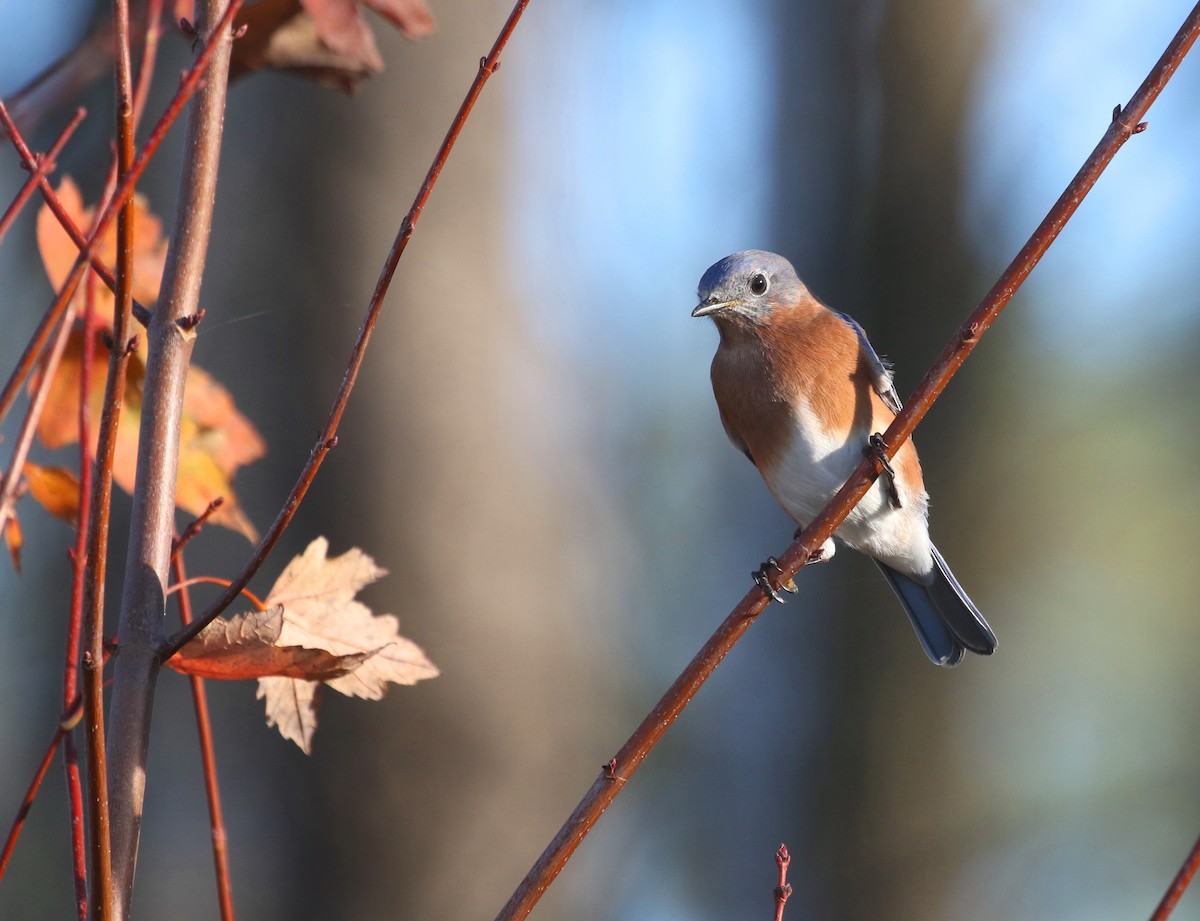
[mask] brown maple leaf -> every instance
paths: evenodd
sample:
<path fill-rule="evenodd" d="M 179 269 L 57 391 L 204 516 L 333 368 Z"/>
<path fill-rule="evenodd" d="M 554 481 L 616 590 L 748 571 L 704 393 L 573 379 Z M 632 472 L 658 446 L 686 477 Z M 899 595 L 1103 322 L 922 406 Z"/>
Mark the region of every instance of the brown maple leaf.
<path fill-rule="evenodd" d="M 230 68 L 231 79 L 259 70 L 284 70 L 351 92 L 363 78 L 379 73 L 384 67 L 371 27 L 361 9 L 368 6 L 396 27 L 405 38 L 416 40 L 431 34 L 435 28 L 434 18 L 424 0 L 262 0 L 243 8 L 235 19 L 235 26 L 246 28 L 245 34 L 234 44 Z M 190 2 L 176 3 L 176 22 L 180 17 L 192 19 Z"/>
<path fill-rule="evenodd" d="M 347 695 L 376 699 L 384 695 L 388 683 L 408 685 L 439 675 L 437 669 L 418 646 L 399 633 L 399 621 L 391 615 L 375 615 L 354 597 L 361 588 L 385 574 L 369 556 L 354 548 L 336 558 L 327 558 L 328 540 L 319 537 L 288 564 L 265 600 L 266 610 L 215 621 L 167 662 L 174 669 L 191 674 L 224 679 L 259 678 L 257 697 L 265 700 L 267 723 L 310 754 L 323 685 Z"/>
<path fill-rule="evenodd" d="M 267 605 L 283 604 L 284 620 L 279 642 L 326 650 L 337 655 L 373 652 L 369 659 L 345 675 L 325 682 L 331 689 L 347 695 L 376 699 L 383 697 L 388 682 L 406 685 L 437 676 L 439 671 L 416 644 L 399 634 L 399 620 L 390 614 L 377 616 L 353 597 L 363 587 L 386 573 L 357 548 L 331 559 L 327 558 L 328 541 L 322 537 L 313 541 L 304 552 L 289 563 L 264 601 Z M 258 696 L 266 700 L 268 724 L 277 726 L 282 734 L 310 753 L 320 695 L 314 683 L 279 677 L 260 678 Z"/>

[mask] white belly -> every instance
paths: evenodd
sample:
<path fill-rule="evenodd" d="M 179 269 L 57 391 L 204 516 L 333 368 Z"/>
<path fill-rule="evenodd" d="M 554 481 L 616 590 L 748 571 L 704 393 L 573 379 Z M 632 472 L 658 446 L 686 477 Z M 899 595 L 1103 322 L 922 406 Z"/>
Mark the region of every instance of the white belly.
<path fill-rule="evenodd" d="M 861 461 L 871 432 L 854 430 L 847 439 L 837 439 L 823 431 L 809 408 L 802 405 L 793 415 L 793 432 L 787 449 L 773 467 L 762 472 L 766 484 L 779 503 L 798 524 L 807 525 L 842 485 Z M 922 491 L 916 494 L 898 482 L 902 508 L 891 508 L 881 481 L 877 481 L 834 534 L 845 543 L 908 574 L 923 575 L 932 569 L 932 560 L 927 522 L 928 496 Z"/>

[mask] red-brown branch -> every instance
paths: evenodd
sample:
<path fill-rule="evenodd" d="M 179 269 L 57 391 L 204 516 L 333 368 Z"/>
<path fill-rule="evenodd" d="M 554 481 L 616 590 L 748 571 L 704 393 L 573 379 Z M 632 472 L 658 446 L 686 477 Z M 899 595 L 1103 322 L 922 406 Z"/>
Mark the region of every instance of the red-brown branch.
<path fill-rule="evenodd" d="M 3 848 L 0 852 L 0 880 L 2 880 L 28 815 L 63 735 L 71 730 L 78 723 L 81 713 L 81 701 L 77 699 L 72 707 L 65 711 L 29 786 L 11 826 Z"/>
<path fill-rule="evenodd" d="M 964 324 L 958 329 L 885 434 L 889 458 L 902 445 L 969 354 L 1062 229 L 1123 143 L 1142 129 L 1142 118 L 1200 34 L 1200 3 L 1193 10 L 1125 108 L 1116 114 L 1095 149 L 1028 241 Z M 741 600 L 593 784 L 498 915 L 496 921 L 515 921 L 526 917 L 604 811 L 722 659 L 767 605 L 770 600 L 757 585 Z M 782 580 L 793 578 L 815 550 L 835 531 L 881 472 L 877 459 L 864 460 L 832 499 L 779 558 Z"/>
<path fill-rule="evenodd" d="M 56 168 L 56 160 L 67 142 L 87 113 L 83 108 L 79 108 L 73 117 L 64 128 L 45 155 L 38 156 L 27 148 L 21 153 L 23 165 L 30 171 L 30 175 L 0 219 L 0 241 L 2 241 L 12 222 L 31 196 L 42 180 Z M 16 138 L 15 126 L 11 121 L 8 113 L 0 100 L 0 122 L 10 133 L 10 137 Z"/>
<path fill-rule="evenodd" d="M 234 909 L 228 857 L 226 828 L 224 824 L 212 733 L 204 679 L 190 674 L 189 679 L 191 687 L 201 753 L 206 797 L 210 814 L 210 829 L 221 921 L 234 921 Z M 181 621 L 185 626 L 192 621 L 190 595 L 186 587 L 189 582 L 181 554 L 177 552 L 172 555 L 171 565 L 176 586 L 182 588 L 177 599 Z"/>
<path fill-rule="evenodd" d="M 467 93 L 401 226 L 383 266 L 337 395 L 321 434 L 285 503 L 242 571 L 231 581 L 229 589 L 196 620 L 167 640 L 160 653 L 161 660 L 169 658 L 229 606 L 261 566 L 287 527 L 308 490 L 327 454 L 336 444 L 336 433 L 365 356 L 366 350 L 396 269 L 423 209 L 476 101 L 488 79 L 499 67 L 500 56 L 530 0 L 518 0 L 501 30 L 488 55 L 480 60 L 477 74 Z"/>
<path fill-rule="evenodd" d="M 783 921 L 785 905 L 792 894 L 792 887 L 787 881 L 787 874 L 791 858 L 785 843 L 781 844 L 775 856 L 778 872 L 778 883 L 774 890 L 775 908 L 775 921 Z"/>
<path fill-rule="evenodd" d="M 1200 840 L 1198 838 L 1151 917 L 1149 921 L 1167 921 L 1200 868 Z"/>
<path fill-rule="evenodd" d="M 86 250 L 90 265 L 111 292 L 116 293 L 116 279 L 112 272 L 96 254 L 89 249 L 87 239 L 63 205 L 47 178 L 47 173 L 52 169 L 52 165 L 37 172 L 40 160 L 31 150 L 16 125 L 2 100 L 0 100 L 0 125 L 7 133 L 25 168 L 35 172 L 34 182 L 40 189 L 43 198 L 60 225 L 81 253 Z M 148 320 L 149 310 L 134 301 L 134 316 L 143 324 Z M 80 110 L 80 119 L 84 110 Z"/>
<path fill-rule="evenodd" d="M 129 359 L 134 217 L 133 180 L 129 184 L 129 195 L 117 204 L 117 260 L 113 310 L 111 346 L 99 429 L 88 536 L 84 586 L 84 694 L 88 716 L 85 726 L 88 772 L 89 827 L 91 848 L 90 899 L 97 921 L 115 920 L 118 907 L 114 890 L 103 692 L 104 594 L 112 484 L 112 471 Z M 118 177 L 128 178 L 134 161 L 132 111 L 132 74 L 128 0 L 112 0 L 115 32 L 116 130 L 116 167 Z M 90 247 L 86 247 L 75 262 L 80 275 L 90 261 Z M 97 220 L 92 239 L 99 239 L 101 220 Z"/>

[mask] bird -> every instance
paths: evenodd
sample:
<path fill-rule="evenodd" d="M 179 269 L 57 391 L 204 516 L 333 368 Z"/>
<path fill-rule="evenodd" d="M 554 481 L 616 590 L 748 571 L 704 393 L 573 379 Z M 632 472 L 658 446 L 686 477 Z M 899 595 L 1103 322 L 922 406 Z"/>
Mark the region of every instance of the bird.
<path fill-rule="evenodd" d="M 802 530 L 858 467 L 865 449 L 879 458 L 885 471 L 834 533 L 840 542 L 873 558 L 898 597 L 929 660 L 941 666 L 956 666 L 968 651 L 989 656 L 997 647 L 996 637 L 929 537 L 928 501 L 916 448 L 908 439 L 888 463 L 882 435 L 901 408 L 889 366 L 878 356 L 861 326 L 845 314 L 830 309 L 808 290 L 787 258 L 761 250 L 745 250 L 720 259 L 701 276 L 693 317 L 711 317 L 720 336 L 711 367 L 711 380 L 720 418 L 729 439 L 756 467 L 772 495 Z M 784 601 L 777 588 L 795 592 L 795 584 L 780 581 L 779 563 L 772 558 L 753 574 L 756 582 L 775 600 Z M 831 560 L 837 547 L 831 538 L 813 553 L 810 562 Z M 778 572 L 773 585 L 770 570 Z"/>

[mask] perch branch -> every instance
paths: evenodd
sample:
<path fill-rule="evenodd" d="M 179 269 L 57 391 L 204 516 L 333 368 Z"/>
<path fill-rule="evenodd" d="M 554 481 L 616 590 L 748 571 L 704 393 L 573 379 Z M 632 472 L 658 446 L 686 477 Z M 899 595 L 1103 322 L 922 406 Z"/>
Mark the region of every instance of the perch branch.
<path fill-rule="evenodd" d="M 1125 108 L 1115 113 L 1100 142 L 1028 241 L 964 324 L 958 329 L 884 435 L 889 459 L 902 446 L 951 378 L 1062 229 L 1124 142 L 1143 129 L 1142 119 L 1200 33 L 1200 3 L 1193 10 Z M 770 598 L 756 585 L 737 605 L 613 759 L 601 773 L 498 915 L 496 921 L 515 921 L 526 917 L 601 815 L 725 655 L 768 604 Z M 843 486 L 778 559 L 783 581 L 795 576 L 817 547 L 829 538 L 881 473 L 878 457 L 862 461 Z"/>
<path fill-rule="evenodd" d="M 1150 919 L 1150 921 L 1167 921 L 1193 879 L 1200 867 L 1200 839 L 1198 839 L 1192 848 Z"/>

